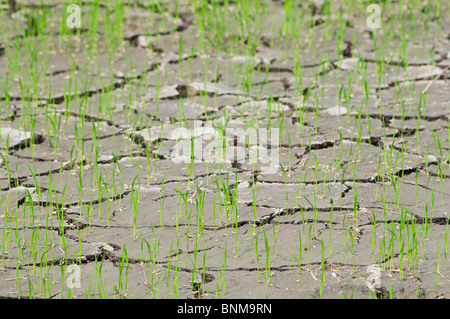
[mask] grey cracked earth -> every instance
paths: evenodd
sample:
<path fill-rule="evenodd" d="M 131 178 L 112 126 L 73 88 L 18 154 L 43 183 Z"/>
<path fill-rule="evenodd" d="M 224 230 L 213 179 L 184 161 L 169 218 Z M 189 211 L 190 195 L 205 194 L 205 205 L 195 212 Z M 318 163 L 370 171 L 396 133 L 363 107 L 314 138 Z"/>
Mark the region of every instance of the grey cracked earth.
<path fill-rule="evenodd" d="M 63 27 L 67 3 L 60 1 L 18 0 L 15 14 L 9 15 L 7 1 L 0 1 L 0 81 L 0 298 L 391 298 L 450 298 L 447 252 L 450 194 L 450 36 L 448 4 L 442 4 L 439 18 L 435 6 L 414 7 L 415 20 L 397 17 L 406 10 L 393 0 L 382 22 L 390 26 L 391 40 L 383 42 L 383 32 L 367 29 L 364 5 L 350 14 L 342 4 L 319 1 L 288 7 L 284 1 L 260 1 L 266 12 L 261 21 L 252 9 L 233 1 L 207 1 L 195 8 L 191 1 L 120 1 L 115 5 L 99 1 L 82 2 L 82 28 L 75 31 Z M 277 128 L 280 132 L 277 172 L 264 172 L 264 163 L 249 163 L 248 144 L 236 144 L 246 155 L 228 163 L 176 163 L 173 148 L 177 142 L 171 134 L 178 128 L 191 128 L 199 120 L 203 128 Z M 302 36 L 285 22 L 302 15 L 305 28 Z M 68 281 L 74 265 L 79 267 L 79 286 L 71 288 Z M 371 287 L 370 265 L 378 265 L 381 271 Z M 301 38 L 297 46 L 286 40 Z M 404 41 L 405 32 L 416 37 Z"/>

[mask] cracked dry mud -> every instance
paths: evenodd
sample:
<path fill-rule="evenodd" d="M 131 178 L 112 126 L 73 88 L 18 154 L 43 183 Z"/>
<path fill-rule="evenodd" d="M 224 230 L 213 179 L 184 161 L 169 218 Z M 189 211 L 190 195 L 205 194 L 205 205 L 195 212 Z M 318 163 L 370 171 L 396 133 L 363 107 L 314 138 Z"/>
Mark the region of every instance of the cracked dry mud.
<path fill-rule="evenodd" d="M 119 7 L 100 1 L 82 1 L 83 27 L 74 33 L 59 26 L 67 5 L 64 1 L 18 0 L 16 16 L 0 11 L 0 286 L 0 298 L 105 298 L 409 298 L 450 298 L 447 252 L 450 196 L 450 32 L 447 8 L 443 3 L 439 19 L 433 11 L 416 10 L 416 20 L 390 30 L 394 35 L 380 56 L 372 30 L 366 27 L 365 8 L 343 16 L 340 1 L 330 4 L 328 17 L 322 0 L 290 8 L 305 13 L 305 36 L 298 47 L 285 43 L 291 36 L 277 30 L 286 21 L 286 4 L 281 1 L 260 1 L 268 9 L 259 30 L 239 25 L 239 2 L 205 1 L 196 11 L 191 1 L 122 1 Z M 263 163 L 213 163 L 197 162 L 190 164 L 174 162 L 172 131 L 180 127 L 193 127 L 198 120 L 202 127 L 229 128 L 280 128 L 278 171 L 265 173 Z M 197 20 L 207 10 L 218 10 L 217 18 L 225 26 L 220 44 L 211 22 Z M 47 14 L 47 23 L 34 33 L 24 14 Z M 374 290 L 369 289 L 369 266 L 376 264 L 381 268 L 379 283 Z M 79 265 L 80 286 L 70 289 L 67 284 L 71 265 Z M 391 23 L 404 9 L 394 0 L 382 23 Z M 406 41 L 399 51 L 404 29 L 414 27 L 416 39 Z M 118 18 L 120 28 L 111 27 Z M 235 143 L 246 153 L 246 145 Z M 7 8 L 7 1 L 0 1 L 2 7 Z"/>

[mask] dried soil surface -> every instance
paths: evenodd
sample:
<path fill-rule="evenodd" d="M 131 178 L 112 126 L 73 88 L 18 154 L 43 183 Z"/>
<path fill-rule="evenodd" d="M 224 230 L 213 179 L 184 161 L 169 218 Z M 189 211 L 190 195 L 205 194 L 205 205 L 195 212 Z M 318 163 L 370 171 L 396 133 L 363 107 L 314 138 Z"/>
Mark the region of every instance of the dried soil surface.
<path fill-rule="evenodd" d="M 434 38 L 437 21 L 428 21 L 429 38 L 423 37 L 422 18 L 416 17 L 417 39 L 404 48 L 408 64 L 395 53 L 397 47 L 385 48 L 383 77 L 376 72 L 381 58 L 374 53 L 373 33 L 366 27 L 364 16 L 345 20 L 345 55 L 337 51 L 336 37 L 327 38 L 327 28 L 321 28 L 321 16 L 317 13 L 316 40 L 297 51 L 283 48 L 285 35 L 276 33 L 271 42 L 272 26 L 283 20 L 284 10 L 282 1 L 268 1 L 267 27 L 263 29 L 251 55 L 236 48 L 216 54 L 204 53 L 199 45 L 200 34 L 211 32 L 196 25 L 191 1 L 180 1 L 177 9 L 169 0 L 159 7 L 135 0 L 125 10 L 124 32 L 114 36 L 123 43 L 113 59 L 106 48 L 111 38 L 99 32 L 95 43 L 91 43 L 88 14 L 78 34 L 60 34 L 56 27 L 38 37 L 22 32 L 28 23 L 0 12 L 0 21 L 9 38 L 0 35 L 0 126 L 1 130 L 0 187 L 0 298 L 34 297 L 41 298 L 91 297 L 162 298 L 385 298 L 450 298 L 447 253 L 448 206 L 450 202 L 449 136 L 450 106 L 450 48 L 448 15 L 442 13 L 440 38 Z M 231 128 L 282 127 L 279 160 L 286 173 L 279 168 L 274 172 L 264 172 L 264 164 L 199 162 L 188 165 L 174 161 L 172 132 L 178 127 L 192 127 L 198 120 L 203 128 L 212 123 Z M 20 10 L 48 10 L 54 14 L 48 24 L 60 22 L 66 4 L 58 1 L 17 0 Z M 12 43 L 27 51 L 31 42 L 37 53 L 35 61 L 8 59 L 5 51 L 13 49 Z M 84 0 L 82 11 L 100 10 L 99 31 L 109 24 L 105 17 L 116 12 Z M 69 289 L 66 284 L 68 265 L 80 265 L 80 288 Z M 240 29 L 229 14 L 222 46 L 228 47 Z M 372 292 L 367 285 L 373 263 L 381 267 L 379 283 Z M 427 89 L 427 101 L 418 118 L 419 91 Z M 368 92 L 356 67 L 365 61 Z M 246 86 L 242 79 L 246 70 L 252 70 L 251 86 Z M 3 87 L 7 77 L 19 68 L 23 71 Z M 234 1 L 230 1 L 229 10 L 233 13 Z M 347 90 L 352 76 L 352 92 Z M 301 70 L 302 82 L 295 75 Z"/>

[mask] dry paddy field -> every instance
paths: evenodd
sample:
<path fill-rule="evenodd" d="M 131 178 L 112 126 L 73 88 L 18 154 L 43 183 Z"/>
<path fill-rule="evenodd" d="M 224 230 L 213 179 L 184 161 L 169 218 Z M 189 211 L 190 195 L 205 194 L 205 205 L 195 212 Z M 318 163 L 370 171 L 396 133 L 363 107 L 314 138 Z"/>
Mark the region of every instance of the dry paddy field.
<path fill-rule="evenodd" d="M 447 0 L 412 1 L 188 0 L 95 0 L 73 1 L 43 0 L 0 1 L 0 298 L 309 298 L 450 298 L 448 247 L 450 192 L 450 5 Z"/>

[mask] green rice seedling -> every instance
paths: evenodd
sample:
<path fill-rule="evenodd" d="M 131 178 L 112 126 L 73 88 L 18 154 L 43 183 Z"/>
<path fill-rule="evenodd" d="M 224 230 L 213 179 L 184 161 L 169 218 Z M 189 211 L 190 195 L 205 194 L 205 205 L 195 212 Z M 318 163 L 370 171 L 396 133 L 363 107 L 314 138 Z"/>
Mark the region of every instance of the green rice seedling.
<path fill-rule="evenodd" d="M 448 245 L 447 247 L 448 239 L 448 228 L 450 220 L 450 219 L 447 219 L 445 235 L 444 244 L 444 274 L 447 274 L 447 253 Z"/>
<path fill-rule="evenodd" d="M 160 225 L 162 229 L 164 227 L 163 218 L 164 204 L 166 196 L 166 191 L 163 196 L 162 191 L 163 189 L 166 176 L 166 174 L 164 174 L 164 175 L 161 186 L 160 195 L 160 199 L 161 199 L 159 207 L 160 215 Z"/>
<path fill-rule="evenodd" d="M 27 277 L 28 284 L 28 288 L 29 296 L 28 294 L 29 299 L 35 299 L 35 290 L 34 286 L 31 282 L 31 281 L 30 277 Z"/>
<path fill-rule="evenodd" d="M 136 192 L 135 185 L 136 179 L 137 179 L 139 175 L 138 176 L 137 174 L 133 180 L 131 188 L 130 204 L 131 210 L 131 223 L 133 226 L 133 238 L 136 239 L 137 221 L 137 213 L 139 202 L 139 187 L 137 191 Z"/>
<path fill-rule="evenodd" d="M 356 182 L 355 181 L 353 190 L 354 196 L 353 214 L 354 218 L 355 224 L 355 227 L 358 227 L 358 190 L 358 183 Z M 356 172 L 355 175 L 353 176 L 356 176 Z"/>
<path fill-rule="evenodd" d="M 151 116 L 154 121 L 161 114 L 159 107 L 163 85 L 176 84 L 180 79 L 189 83 L 197 77 L 207 83 L 212 75 L 212 83 L 224 83 L 242 91 L 236 95 L 238 101 L 251 94 L 253 99 L 267 100 L 268 109 L 230 116 L 229 107 L 219 106 L 219 110 L 231 119 L 258 127 L 257 112 L 267 112 L 269 115 L 268 127 L 275 127 L 275 120 L 283 132 L 283 125 L 288 133 L 289 117 L 295 116 L 296 136 L 287 135 L 289 145 L 289 167 L 281 167 L 287 191 L 287 177 L 297 165 L 291 161 L 293 144 L 302 146 L 306 137 L 306 149 L 317 156 L 310 147 L 324 134 L 331 134 L 334 128 L 319 121 L 319 111 L 326 106 L 330 86 L 338 90 L 335 102 L 342 107 L 344 101 L 346 109 L 357 108 L 354 116 L 348 111 L 346 117 L 337 118 L 339 126 L 348 126 L 356 145 L 344 155 L 343 136 L 340 134 L 340 159 L 334 149 L 330 160 L 328 151 L 324 161 L 312 156 L 311 172 L 300 168 L 299 179 L 293 184 L 296 196 L 301 183 L 310 183 L 307 179 L 310 173 L 317 182 L 308 196 L 310 207 L 304 208 L 296 197 L 293 198 L 293 209 L 278 207 L 279 225 L 272 225 L 275 254 L 277 256 L 277 229 L 281 223 L 281 214 L 299 213 L 299 255 L 294 255 L 299 268 L 300 280 L 303 248 L 314 248 L 320 233 L 317 228 L 318 212 L 322 198 L 333 192 L 333 184 L 341 183 L 341 192 L 345 191 L 344 182 L 351 175 L 354 228 L 362 223 L 359 201 L 362 201 L 362 184 L 359 178 L 365 146 L 370 147 L 370 157 L 374 149 L 381 152 L 376 174 L 368 181 L 375 184 L 374 201 L 381 204 L 382 217 L 374 216 L 370 224 L 373 263 L 392 257 L 397 248 L 406 259 L 399 262 L 399 269 L 406 267 L 409 275 L 416 275 L 421 264 L 418 257 L 427 257 L 423 246 L 430 246 L 431 223 L 434 223 L 434 197 L 441 195 L 445 213 L 445 166 L 448 164 L 449 143 L 443 143 L 444 127 L 431 128 L 433 142 L 428 146 L 423 143 L 423 122 L 434 118 L 424 93 L 416 104 L 416 79 L 409 79 L 410 71 L 421 64 L 423 56 L 410 50 L 433 35 L 436 43 L 442 36 L 441 18 L 444 6 L 439 2 L 423 5 L 418 2 L 381 3 L 383 16 L 389 17 L 403 7 L 395 19 L 384 19 L 380 29 L 369 33 L 372 38 L 371 46 L 361 45 L 350 20 L 365 11 L 365 5 L 355 6 L 349 1 L 335 8 L 336 3 L 325 2 L 319 9 L 314 4 L 285 1 L 283 4 L 224 1 L 224 3 L 197 0 L 183 9 L 179 1 L 167 6 L 158 2 L 141 6 L 142 15 L 163 19 L 157 24 L 157 20 L 144 21 L 157 27 L 141 31 L 141 18 L 130 18 L 128 12 L 137 8 L 119 1 L 83 5 L 83 30 L 72 31 L 65 25 L 68 13 L 58 17 L 53 27 L 53 8 L 38 8 L 31 13 L 37 24 L 32 26 L 32 19 L 23 23 L 29 28 L 15 37 L 4 23 L 0 26 L 0 34 L 11 40 L 3 47 L 8 75 L 1 81 L 4 106 L 1 115 L 13 113 L 15 107 L 20 106 L 19 116 L 10 122 L 32 133 L 31 150 L 18 150 L 17 161 L 12 160 L 15 149 L 3 152 L 2 171 L 11 178 L 3 178 L 2 185 L 18 186 L 21 163 L 28 160 L 24 155 L 31 151 L 33 159 L 44 145 L 33 148 L 41 129 L 53 154 L 65 150 L 64 139 L 72 125 L 68 118 L 76 113 L 74 146 L 70 152 L 70 168 L 60 164 L 59 175 L 63 175 L 66 169 L 74 171 L 79 194 L 65 194 L 63 202 L 59 191 L 67 181 L 62 178 L 61 185 L 56 185 L 56 174 L 41 173 L 41 167 L 50 164 L 50 158 L 29 165 L 28 181 L 23 182 L 27 189 L 34 183 L 34 193 L 30 190 L 17 208 L 4 210 L 2 253 L 0 260 L 8 261 L 15 252 L 20 266 L 32 276 L 34 258 L 39 278 L 30 277 L 30 285 L 37 285 L 30 297 L 47 297 L 50 293 L 48 277 L 54 264 L 48 267 L 43 264 L 60 256 L 52 251 L 52 226 L 59 232 L 60 220 L 67 222 L 66 209 L 74 202 L 69 197 L 78 195 L 79 218 L 86 218 L 86 235 L 93 229 L 93 214 L 97 205 L 99 220 L 108 206 L 108 227 L 112 205 L 121 210 L 120 198 L 131 195 L 131 221 L 134 223 L 134 235 L 137 235 L 136 207 L 139 201 L 136 179 L 132 190 L 124 190 L 124 181 L 129 179 L 118 160 L 124 155 L 117 153 L 112 163 L 113 171 L 109 177 L 98 163 L 104 150 L 99 148 L 103 142 L 100 132 L 99 120 L 89 119 L 88 114 L 105 120 L 115 129 L 129 126 L 132 135 L 146 126 L 147 115 L 142 108 L 136 111 L 126 107 L 120 120 L 121 111 L 113 107 L 117 100 L 128 100 L 130 106 L 151 89 L 156 98 L 146 102 L 156 104 L 157 111 Z M 160 227 L 166 226 L 164 231 L 177 231 L 177 251 L 179 251 L 179 217 L 190 240 L 201 238 L 205 250 L 207 238 L 204 235 L 205 191 L 198 187 L 193 198 L 189 192 L 178 192 L 178 207 L 175 215 L 176 227 L 167 227 L 163 210 L 167 198 L 165 188 L 168 182 L 165 176 L 156 202 L 160 209 Z M 127 41 L 122 41 L 129 25 L 139 26 L 135 32 L 144 33 L 151 38 L 151 43 L 162 47 L 164 52 L 172 46 L 178 56 L 175 61 L 167 62 L 165 55 L 147 48 L 152 67 L 134 78 L 126 75 L 124 80 L 113 77 L 112 71 L 121 63 L 131 69 L 129 53 L 145 51 L 144 48 L 133 48 L 130 52 Z M 213 195 L 214 226 L 225 221 L 238 238 L 241 188 L 238 194 L 227 177 L 211 183 L 216 185 Z M 145 269 L 151 268 L 151 272 L 146 271 L 146 282 L 152 282 L 151 297 L 159 296 L 166 271 L 161 272 L 156 251 L 160 234 L 153 233 L 151 259 L 145 260 Z M 415 178 L 417 206 L 423 186 L 430 188 L 425 194 L 426 210 L 418 228 L 416 216 L 403 204 L 403 186 Z M 49 54 L 41 54 L 47 52 L 68 54 L 67 80 L 60 86 L 65 98 L 58 103 L 54 101 L 59 86 L 55 84 L 60 78 L 46 74 L 51 71 L 52 60 Z M 132 142 L 129 150 L 129 161 L 140 165 L 140 159 L 130 159 L 145 151 L 147 157 L 147 185 L 150 187 L 150 173 L 157 177 L 161 142 L 133 152 L 136 147 Z M 262 193 L 251 183 L 253 212 L 248 215 L 250 237 L 259 268 L 257 205 L 261 205 Z M 344 58 L 344 43 L 347 40 L 359 46 L 350 54 L 369 50 L 374 56 L 368 60 L 360 53 L 354 70 L 337 70 L 331 65 Z M 274 70 L 286 61 L 284 68 L 291 70 L 295 86 L 275 95 L 270 86 L 280 84 L 272 80 L 276 75 Z M 330 228 L 335 225 L 337 201 L 333 201 L 328 221 L 328 262 L 337 264 L 331 248 L 336 231 Z M 353 228 L 347 224 L 348 211 L 343 211 L 347 200 L 340 198 L 339 221 L 344 216 L 345 251 L 353 250 L 349 236 L 357 237 Z M 108 297 L 98 274 L 98 281 L 93 276 L 85 297 Z M 299 101 L 294 114 L 277 113 L 277 105 L 284 96 Z M 427 185 L 420 185 L 424 170 L 441 179 L 441 194 L 434 194 L 431 181 Z M 225 296 L 226 256 L 219 267 L 216 297 Z M 236 55 L 270 59 L 255 67 L 252 63 L 237 66 L 230 62 Z M 414 175 L 408 176 L 405 166 L 416 154 L 427 155 Z M 212 93 L 200 92 L 199 98 L 206 109 L 207 104 L 221 103 L 230 97 L 218 93 L 212 102 Z M 187 101 L 172 101 L 180 104 L 179 121 L 172 118 L 174 126 L 187 127 Z M 173 279 L 173 294 L 178 298 L 179 260 L 171 260 L 170 276 Z M 64 250 L 71 245 L 70 230 L 65 224 L 55 247 Z M 412 118 L 416 127 L 415 135 L 408 136 L 405 129 L 400 136 L 397 132 L 398 125 L 405 128 Z M 428 32 L 427 19 L 418 19 L 417 12 L 421 16 L 433 15 L 436 26 L 434 34 Z M 433 67 L 436 54 L 430 47 L 423 54 Z M 274 21 L 270 18 L 274 6 L 280 9 L 283 19 Z M 386 106 L 382 100 L 393 91 L 394 104 Z M 379 100 L 375 102 L 380 116 L 374 115 L 372 101 L 374 90 Z M 43 206 L 47 202 L 58 213 L 54 214 L 55 221 Z M 195 177 L 191 162 L 188 165 L 190 185 Z M 196 69 L 196 59 L 206 57 L 202 69 Z M 326 285 L 324 272 L 320 281 L 320 297 Z M 36 109 L 33 102 L 46 100 L 47 104 Z M 23 279 L 18 285 L 19 296 L 25 288 Z M 211 169 L 208 165 L 205 176 L 209 185 Z M 194 227 L 192 199 L 195 197 L 195 230 Z M 26 232 L 40 226 L 32 238 Z M 64 297 L 76 296 L 64 287 Z M 379 144 L 374 140 L 375 131 L 382 137 Z M 31 253 L 21 247 L 32 242 Z M 207 122 L 217 114 L 204 113 Z M 326 42 L 331 42 L 332 52 L 327 53 Z M 314 215 L 312 222 L 305 216 L 305 211 Z M 391 76 L 398 77 L 391 91 Z M 39 187 L 44 180 L 50 185 L 47 189 Z M 414 151 L 408 141 L 415 137 Z M 352 251 L 357 262 L 358 246 Z M 445 236 L 444 258 L 446 258 L 447 234 Z M 345 288 L 343 298 L 350 295 L 350 290 Z M 185 8 L 192 13 L 186 21 Z M 188 24 L 194 30 L 181 31 Z M 192 264 L 200 261 L 186 262 L 192 272 Z M 393 262 L 384 263 L 384 267 L 393 267 Z M 203 253 L 203 273 L 207 261 Z M 63 262 L 70 263 L 65 251 Z M 9 251 L 15 246 L 21 246 L 16 252 Z M 196 58 L 185 59 L 187 52 Z M 60 155 L 48 157 L 60 161 Z M 194 243 L 186 243 L 193 252 Z M 437 161 L 427 154 L 437 154 Z M 21 7 L 19 13 L 31 8 Z M 44 242 L 46 249 L 36 244 Z M 318 65 L 310 68 L 310 61 Z M 41 235 L 45 224 L 45 238 Z M 439 241 L 441 247 L 444 242 L 442 236 Z M 245 167 L 240 172 L 249 173 Z M 374 125 L 381 121 L 381 128 Z M 401 147 L 395 146 L 402 139 Z M 396 47 L 396 39 L 402 39 Z"/>
<path fill-rule="evenodd" d="M 179 287 L 179 281 L 178 283 L 179 277 L 179 256 L 177 253 L 177 260 L 174 271 L 174 283 L 173 290 L 175 299 L 178 299 Z"/>
<path fill-rule="evenodd" d="M 350 250 L 352 254 L 353 271 L 355 272 L 356 271 L 355 266 L 355 256 L 354 243 L 354 239 L 353 232 L 351 231 L 349 231 L 350 239 L 351 243 L 351 247 L 349 247 Z"/>
<path fill-rule="evenodd" d="M 299 245 L 299 252 L 298 257 L 294 254 L 293 253 L 293 257 L 296 261 L 299 268 L 299 277 L 298 282 L 300 285 L 301 281 L 301 273 L 302 267 L 301 269 L 302 263 L 303 248 L 302 239 L 302 233 L 299 227 L 298 231 Z"/>
<path fill-rule="evenodd" d="M 166 277 L 167 275 L 166 282 L 166 297 L 170 296 L 169 295 L 169 284 L 171 269 L 171 263 L 172 261 L 170 257 L 168 260 L 167 269 Z M 173 243 L 172 242 L 169 252 L 169 256 L 173 255 L 172 254 Z M 195 272 L 195 269 L 194 270 Z"/>
<path fill-rule="evenodd" d="M 325 279 L 325 271 L 326 269 L 324 257 L 324 251 L 323 240 L 321 240 L 321 250 L 322 254 L 321 265 L 322 274 L 321 275 L 319 291 L 319 298 L 322 298 L 323 286 Z"/>
<path fill-rule="evenodd" d="M 236 182 L 234 186 L 234 188 L 231 194 L 232 206 L 232 210 L 234 211 L 234 215 L 232 218 L 234 217 L 234 229 L 236 240 L 236 255 L 239 256 L 239 245 L 238 236 L 239 232 L 238 230 L 239 224 L 238 203 L 238 193 L 237 186 L 238 188 L 237 177 L 237 173 L 235 174 L 236 178 Z"/>
<path fill-rule="evenodd" d="M 104 260 L 103 257 L 99 266 L 98 263 L 98 258 L 99 257 L 95 256 L 95 272 L 97 288 L 97 293 L 100 299 L 104 299 L 108 297 L 104 286 L 101 277 L 102 277 L 101 274 Z"/>
<path fill-rule="evenodd" d="M 102 183 L 104 187 L 102 188 L 105 189 L 106 194 L 107 208 L 107 215 L 108 213 L 107 219 L 107 223 L 109 229 L 110 226 L 110 221 L 111 203 L 111 199 L 109 195 L 109 190 L 108 186 L 106 182 L 100 174 L 101 183 Z M 101 218 L 100 215 L 99 218 Z"/>
<path fill-rule="evenodd" d="M 440 247 L 439 236 L 436 236 L 437 244 L 437 255 L 435 263 L 435 274 L 436 272 L 435 281 L 435 287 L 437 291 L 438 289 L 438 274 L 442 274 L 440 272 Z"/>
<path fill-rule="evenodd" d="M 36 275 L 37 264 L 37 259 L 39 252 L 39 235 L 38 228 L 36 228 L 32 230 L 30 245 L 31 249 L 29 255 L 29 256 L 32 260 L 33 271 L 33 275 Z"/>
<path fill-rule="evenodd" d="M 218 274 L 216 282 L 216 292 L 215 297 L 218 298 L 219 293 L 222 289 L 222 298 L 225 294 L 226 276 L 227 252 L 227 243 L 225 240 L 224 249 L 224 257 L 222 261 L 221 260 L 220 265 L 218 268 Z"/>
<path fill-rule="evenodd" d="M 311 239 L 315 238 L 316 234 L 317 220 L 318 214 L 317 203 L 316 188 L 314 188 L 314 195 L 313 193 L 314 199 L 314 205 L 311 203 L 307 197 L 304 197 L 306 201 L 310 204 L 312 211 L 314 211 L 314 216 L 312 224 L 310 225 L 310 241 L 311 243 Z M 311 227 L 312 225 L 312 238 L 311 235 Z M 315 185 L 316 187 L 316 184 Z"/>
<path fill-rule="evenodd" d="M 286 203 L 287 205 L 288 197 L 287 181 L 287 179 L 286 172 L 284 168 L 280 162 L 280 166 L 282 170 L 285 182 L 286 196 Z"/>
<path fill-rule="evenodd" d="M 204 225 L 203 227 L 204 211 L 204 200 L 206 192 L 199 189 L 198 185 L 196 190 L 197 196 L 195 199 L 196 207 L 196 225 L 197 239 L 199 235 L 201 235 L 203 240 L 203 244 L 205 244 L 204 241 L 204 235 L 203 231 Z"/>
<path fill-rule="evenodd" d="M 122 173 L 122 169 L 120 168 L 120 164 L 118 160 L 116 160 L 117 166 L 117 168 L 119 172 L 120 178 L 120 194 L 123 194 L 123 190 L 124 184 L 123 182 L 124 178 Z M 114 191 L 114 195 L 115 197 L 119 197 L 119 205 L 120 207 L 121 203 L 122 196 L 119 196 L 117 195 L 115 186 L 114 179 L 113 179 Z M 114 178 L 115 172 L 115 171 L 113 168 L 113 175 L 112 175 Z"/>
<path fill-rule="evenodd" d="M 310 263 L 310 255 L 311 249 L 313 245 L 314 238 L 313 233 L 313 224 L 312 222 L 309 226 L 308 233 L 308 262 L 307 260 L 308 266 Z M 308 269 L 309 271 L 309 266 Z"/>
<path fill-rule="evenodd" d="M 116 292 L 119 299 L 124 298 L 126 298 L 128 293 L 127 283 L 129 268 L 130 266 L 125 245 L 124 245 L 122 257 L 120 259 L 118 263 L 119 273 L 119 280 L 117 285 L 115 285 L 115 292 Z M 123 275 L 125 276 L 125 280 L 123 280 Z M 122 291 L 125 290 L 125 292 Z M 125 269 L 125 274 L 124 272 Z"/>
<path fill-rule="evenodd" d="M 331 269 L 333 265 L 332 260 L 332 247 L 331 234 L 332 232 L 330 231 L 329 234 L 329 239 L 328 237 L 329 243 L 329 247 L 328 256 Z M 333 225 L 333 218 L 334 200 L 331 204 L 330 214 L 329 221 L 329 226 L 330 230 L 331 230 L 331 226 Z"/>
<path fill-rule="evenodd" d="M 159 240 L 154 242 L 154 247 L 153 252 L 151 246 L 147 240 L 143 238 L 143 241 L 146 243 L 149 255 L 149 259 L 147 262 L 150 268 L 151 280 L 150 284 L 151 286 L 151 292 L 154 297 L 155 293 L 155 289 L 156 285 L 154 276 L 155 274 L 153 270 L 154 269 L 156 269 L 158 260 L 159 250 L 160 245 Z M 149 284 L 146 279 L 145 285 L 146 284 L 147 286 Z M 154 228 L 152 227 L 153 232 L 154 232 Z M 158 292 L 159 294 L 159 289 Z"/>
<path fill-rule="evenodd" d="M 8 157 L 7 152 L 5 152 L 5 156 L 2 154 L 0 154 L 1 158 L 2 157 L 4 165 L 5 165 L 5 169 L 7 173 L 8 181 L 8 185 L 11 185 L 11 172 L 9 168 L 8 161 Z M 8 135 L 6 142 L 6 149 L 8 149 L 9 140 L 9 136 Z M 28 163 L 27 164 L 28 166 Z"/>
<path fill-rule="evenodd" d="M 185 209 L 184 212 L 185 229 L 187 237 L 186 238 L 186 251 L 189 251 L 189 241 L 188 239 L 191 233 L 190 221 L 192 212 L 192 208 L 190 209 L 189 210 L 188 203 L 188 189 L 184 195 L 178 188 L 178 193 L 181 197 L 183 201 Z"/>
<path fill-rule="evenodd" d="M 258 282 L 260 281 L 259 274 L 259 257 L 258 242 L 260 227 L 258 227 L 258 231 L 255 231 L 255 237 L 251 237 L 254 238 L 254 243 L 253 247 L 254 251 L 254 257 L 256 260 L 257 278 Z M 252 239 L 252 243 L 253 245 L 253 241 Z"/>

